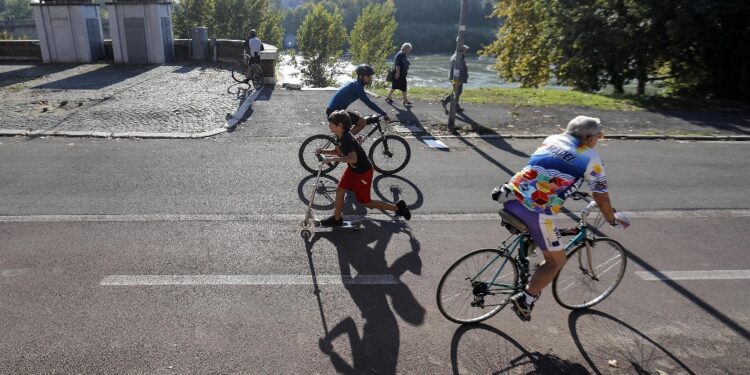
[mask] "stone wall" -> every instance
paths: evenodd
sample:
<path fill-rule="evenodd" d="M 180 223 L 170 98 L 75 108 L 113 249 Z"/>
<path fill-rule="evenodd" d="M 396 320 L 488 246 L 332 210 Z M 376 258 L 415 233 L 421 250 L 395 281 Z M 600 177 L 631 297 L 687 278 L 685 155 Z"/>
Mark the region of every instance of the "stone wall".
<path fill-rule="evenodd" d="M 0 61 L 42 61 L 41 51 L 38 40 L 0 40 Z M 215 48 L 210 43 L 209 54 L 204 61 L 215 61 L 234 63 L 240 59 L 244 41 L 237 40 L 217 39 Z M 277 47 L 264 43 L 264 50 L 261 55 L 261 66 L 265 74 L 265 83 L 275 83 L 275 67 L 277 60 Z M 190 61 L 190 39 L 174 39 L 175 58 L 179 61 Z M 112 44 L 111 40 L 104 40 L 104 55 L 103 61 L 113 62 Z"/>

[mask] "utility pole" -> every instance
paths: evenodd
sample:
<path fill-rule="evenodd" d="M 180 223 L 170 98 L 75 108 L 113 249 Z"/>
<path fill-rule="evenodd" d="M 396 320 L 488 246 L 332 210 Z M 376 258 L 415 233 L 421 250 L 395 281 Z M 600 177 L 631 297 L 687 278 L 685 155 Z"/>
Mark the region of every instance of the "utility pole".
<path fill-rule="evenodd" d="M 468 8 L 468 0 L 461 0 L 461 7 L 458 32 L 458 36 L 456 42 L 456 47 L 455 52 L 456 58 L 453 63 L 453 77 L 451 77 L 452 83 L 453 94 L 450 106 L 448 125 L 448 129 L 451 133 L 455 131 L 455 119 L 457 104 L 457 99 L 456 92 L 461 89 L 462 89 L 463 81 L 460 77 L 460 71 L 459 67 L 463 66 L 464 62 L 463 46 L 464 44 L 464 35 L 466 27 L 465 20 Z"/>

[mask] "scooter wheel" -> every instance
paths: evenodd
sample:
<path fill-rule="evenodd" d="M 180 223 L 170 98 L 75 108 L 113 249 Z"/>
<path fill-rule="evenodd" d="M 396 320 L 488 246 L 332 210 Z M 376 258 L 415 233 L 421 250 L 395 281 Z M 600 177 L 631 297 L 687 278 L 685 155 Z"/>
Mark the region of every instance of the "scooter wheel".
<path fill-rule="evenodd" d="M 311 236 L 311 231 L 307 229 L 302 229 L 300 235 L 301 233 L 301 237 L 305 239 L 309 239 Z"/>

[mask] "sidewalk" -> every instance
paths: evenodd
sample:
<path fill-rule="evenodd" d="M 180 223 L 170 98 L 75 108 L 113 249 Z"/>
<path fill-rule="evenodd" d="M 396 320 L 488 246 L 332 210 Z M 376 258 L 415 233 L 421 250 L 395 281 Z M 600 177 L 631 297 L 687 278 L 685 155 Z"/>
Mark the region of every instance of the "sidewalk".
<path fill-rule="evenodd" d="M 232 116 L 243 119 L 237 126 L 242 128 L 260 120 L 270 126 L 309 121 L 309 118 L 295 119 L 295 108 L 306 108 L 313 113 L 320 112 L 320 122 L 326 103 L 334 91 L 310 90 L 288 90 L 275 86 L 252 110 L 248 110 L 246 85 L 235 84 L 224 65 L 185 65 L 29 64 L 0 64 L 0 135 L 18 135 L 39 136 L 52 135 L 118 137 L 200 138 L 223 133 L 236 122 Z M 606 111 L 574 107 L 511 107 L 462 103 L 466 111 L 456 117 L 456 124 L 462 135 L 517 137 L 541 137 L 560 132 L 570 119 L 578 115 L 587 115 L 601 118 L 608 137 L 643 139 L 719 139 L 750 140 L 750 114 L 678 110 L 670 111 Z M 446 124 L 448 117 L 439 102 L 411 101 L 415 104 L 408 109 L 398 101 L 389 106 L 382 98 L 373 96 L 373 100 L 402 123 L 396 130 L 417 135 L 449 135 Z M 364 114 L 372 114 L 371 110 L 357 101 L 351 108 Z"/>
<path fill-rule="evenodd" d="M 249 86 L 236 84 L 223 66 L 177 65 L 41 64 L 28 65 L 15 64 L 0 64 L 0 100 L 3 104 L 0 110 L 0 135 L 25 135 L 36 136 L 53 135 L 119 137 L 139 137 L 143 136 L 185 138 L 207 136 L 226 131 L 227 118 L 237 110 L 246 92 L 242 89 Z"/>

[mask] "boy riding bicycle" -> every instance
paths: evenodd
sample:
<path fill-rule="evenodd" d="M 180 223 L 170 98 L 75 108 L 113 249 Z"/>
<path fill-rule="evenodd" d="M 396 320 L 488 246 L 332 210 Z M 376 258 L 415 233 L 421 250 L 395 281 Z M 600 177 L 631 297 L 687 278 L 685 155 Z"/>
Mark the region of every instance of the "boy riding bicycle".
<path fill-rule="evenodd" d="M 327 119 L 334 111 L 345 110 L 355 101 L 359 99 L 371 109 L 384 117 L 387 123 L 392 121 L 385 111 L 381 109 L 378 105 L 371 101 L 367 95 L 364 88 L 372 82 L 374 73 L 373 67 L 365 64 L 358 66 L 355 70 L 357 75 L 357 79 L 346 84 L 339 89 L 330 99 L 327 105 L 326 115 Z M 351 121 L 354 126 L 350 131 L 352 135 L 356 135 L 366 126 L 366 122 L 364 118 L 353 112 L 347 111 Z"/>
<path fill-rule="evenodd" d="M 373 176 L 373 168 L 363 148 L 354 138 L 351 132 L 351 120 L 349 115 L 345 110 L 333 111 L 328 118 L 330 131 L 336 136 L 336 148 L 325 150 L 321 149 L 315 151 L 319 154 L 330 155 L 322 162 L 343 162 L 348 164 L 341 178 L 336 191 L 334 214 L 319 223 L 323 226 L 339 226 L 343 225 L 342 213 L 346 191 L 353 191 L 358 202 L 368 208 L 392 211 L 407 220 L 411 219 L 411 213 L 403 200 L 398 201 L 395 205 L 385 202 L 371 199 L 370 194 Z"/>

